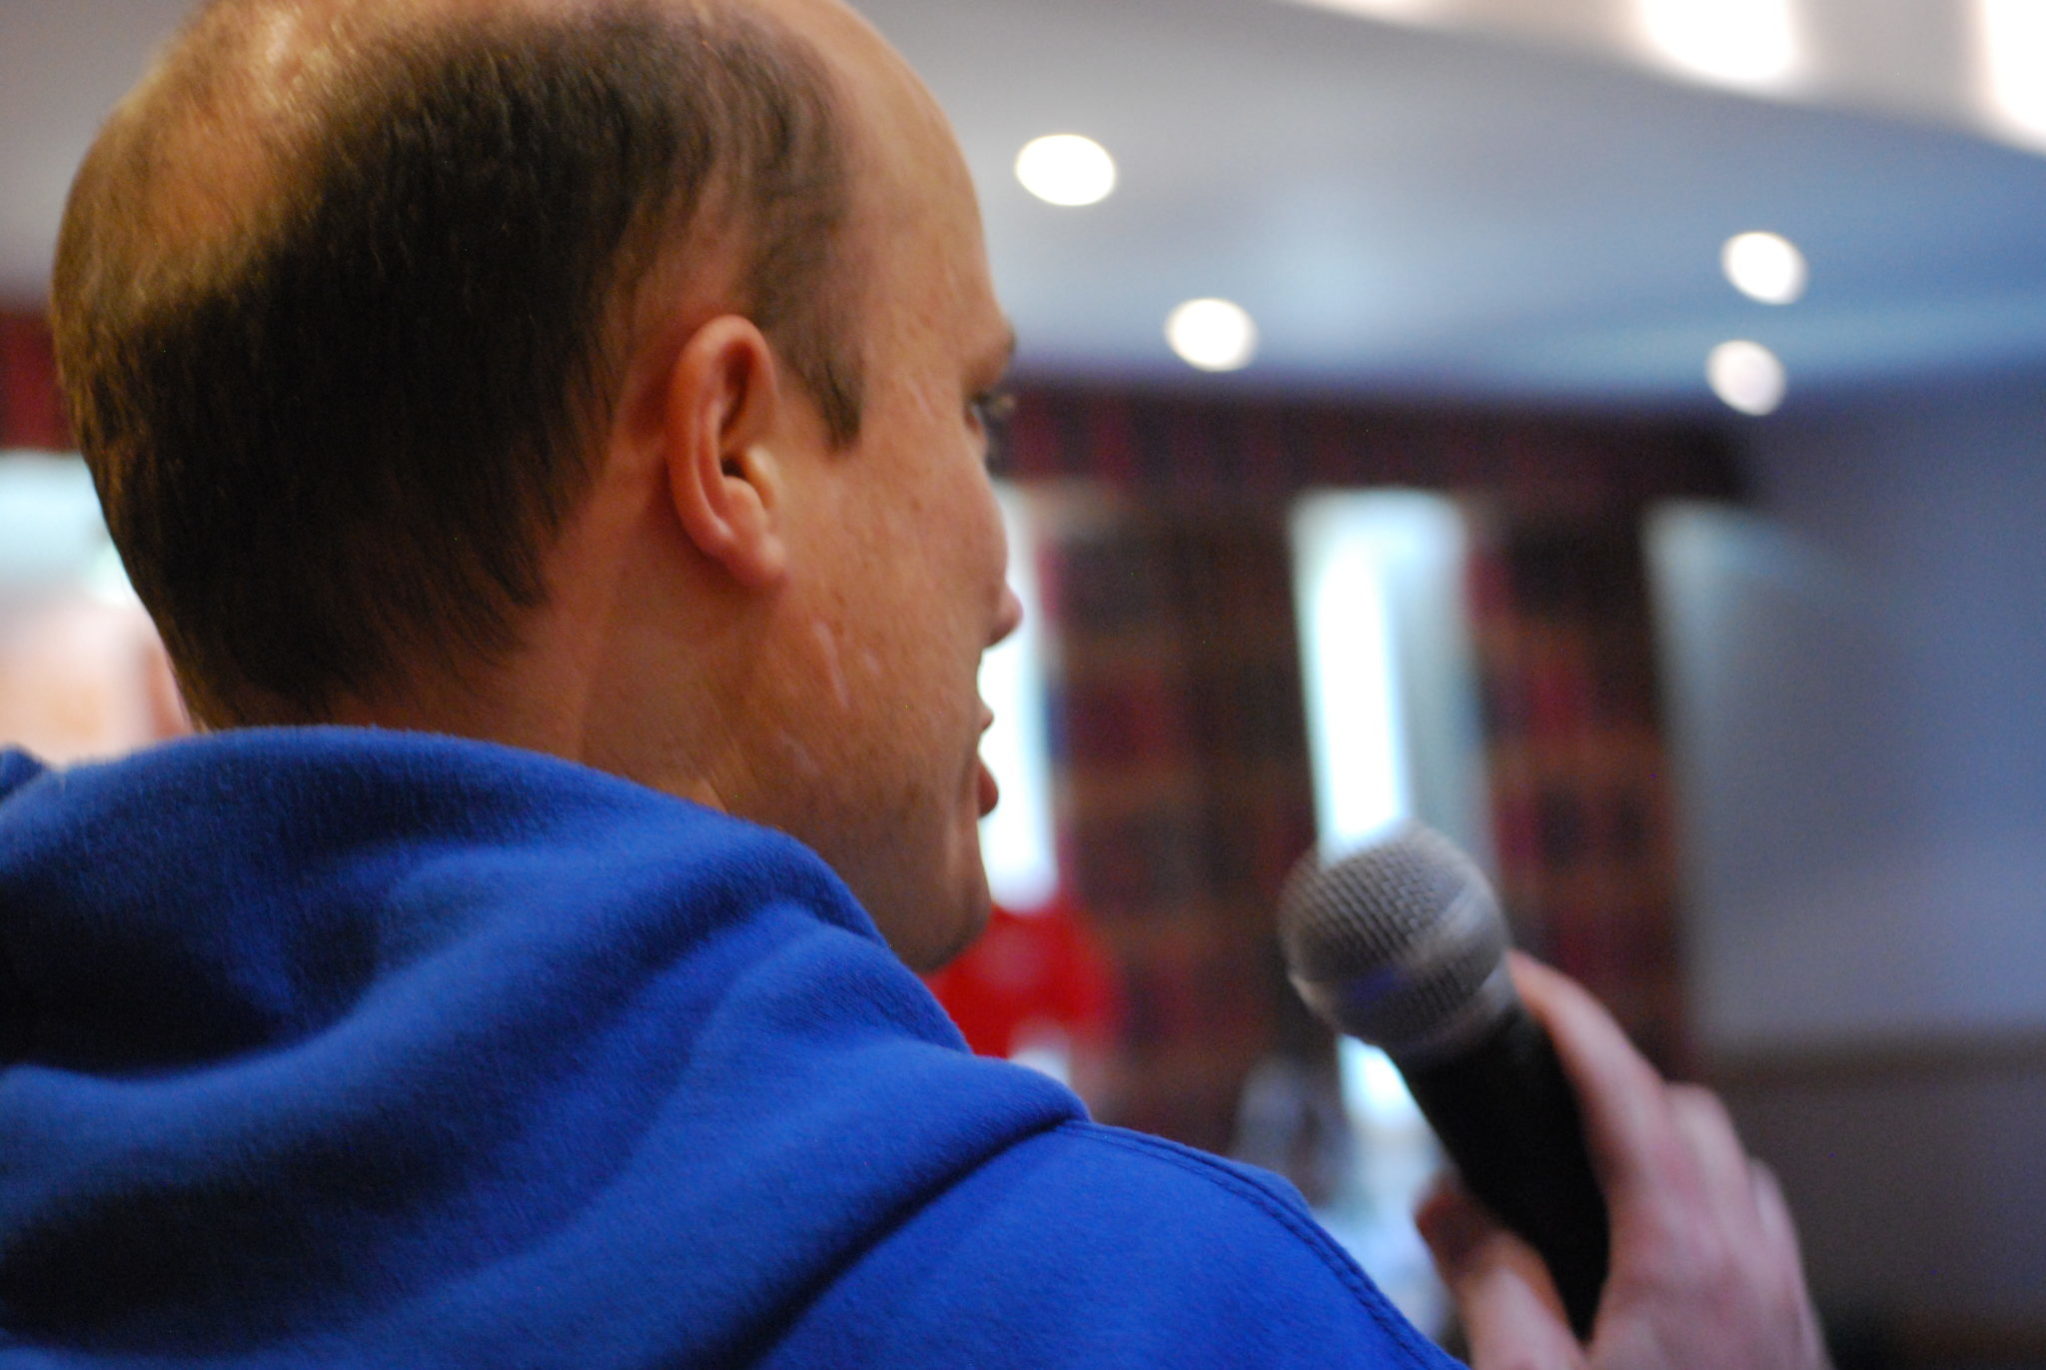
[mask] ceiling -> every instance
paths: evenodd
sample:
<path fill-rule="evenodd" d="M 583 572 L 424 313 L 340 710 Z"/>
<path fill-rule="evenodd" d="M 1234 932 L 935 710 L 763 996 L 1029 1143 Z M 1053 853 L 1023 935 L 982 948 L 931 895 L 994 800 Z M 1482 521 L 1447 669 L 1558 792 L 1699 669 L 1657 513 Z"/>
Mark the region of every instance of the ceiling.
<path fill-rule="evenodd" d="M 1197 384 L 1409 398 L 1457 397 L 1660 411 L 1715 411 L 1702 374 L 1706 352 L 1729 337 L 1758 339 L 1784 358 L 1796 400 L 1914 377 L 2046 364 L 2046 158 L 1945 129 L 1755 100 L 1664 80 L 1623 65 L 1497 39 L 1405 27 L 1267 0 L 866 0 L 860 5 L 920 69 L 954 119 L 982 189 L 997 280 L 1022 336 L 1025 374 L 1197 383 L 1165 347 L 1161 323 L 1177 302 L 1214 294 L 1237 300 L 1258 319 L 1264 347 L 1249 371 Z M 5 0 L 0 5 L 0 297 L 39 299 L 65 183 L 100 117 L 184 10 L 183 0 Z M 1030 199 L 1008 172 L 1016 150 L 1034 135 L 1070 130 L 1099 138 L 1120 161 L 1122 188 L 1095 209 L 1058 209 Z M 1810 294 L 1786 309 L 1747 302 L 1719 276 L 1718 247 L 1730 234 L 1762 227 L 1792 236 L 1813 263 Z"/>

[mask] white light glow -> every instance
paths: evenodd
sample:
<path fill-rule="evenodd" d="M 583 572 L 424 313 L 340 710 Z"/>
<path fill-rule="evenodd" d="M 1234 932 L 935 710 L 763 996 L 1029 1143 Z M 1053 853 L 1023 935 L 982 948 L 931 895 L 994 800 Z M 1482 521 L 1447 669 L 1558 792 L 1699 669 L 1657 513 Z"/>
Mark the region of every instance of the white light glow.
<path fill-rule="evenodd" d="M 1787 305 L 1803 297 L 1808 281 L 1808 265 L 1801 251 L 1789 240 L 1777 234 L 1765 232 L 1747 232 L 1729 239 L 1722 250 L 1722 265 L 1728 279 L 1742 293 L 1760 302 L 1776 305 Z"/>
<path fill-rule="evenodd" d="M 1031 914 L 1044 906 L 1055 893 L 1058 881 L 1053 832 L 1050 759 L 1045 726 L 1045 658 L 1041 601 L 1032 551 L 1034 541 L 1026 504 L 1011 488 L 997 486 L 1010 552 L 1009 582 L 1023 605 L 1024 618 L 1018 631 L 983 657 L 979 688 L 996 719 L 982 739 L 981 754 L 1002 791 L 999 806 L 980 823 L 981 843 L 991 893 L 996 902 L 1012 912 Z"/>
<path fill-rule="evenodd" d="M 1188 364 L 1202 370 L 1221 373 L 1241 369 L 1253 361 L 1258 345 L 1258 329 L 1249 314 L 1237 304 L 1221 299 L 1197 299 L 1181 305 L 1173 311 L 1166 324 L 1166 336 L 1174 352 Z"/>
<path fill-rule="evenodd" d="M 1766 348 L 1752 341 L 1738 340 L 1725 343 L 1714 349 L 1708 360 L 1707 374 L 1712 388 L 1721 400 L 1739 412 L 1760 417 L 1774 412 L 1783 401 L 1787 388 L 1786 372 L 1780 360 Z"/>
<path fill-rule="evenodd" d="M 1653 48 L 1683 71 L 1711 81 L 1743 87 L 1781 88 L 1802 74 L 1805 61 L 1794 0 L 1638 0 L 1641 29 Z"/>
<path fill-rule="evenodd" d="M 1051 204 L 1068 207 L 1084 207 L 1102 202 L 1115 190 L 1118 174 L 1114 159 L 1098 142 L 1080 135 L 1066 134 L 1040 137 L 1023 147 L 1014 166 L 1018 179 L 1030 193 Z"/>
<path fill-rule="evenodd" d="M 1322 851 L 1331 858 L 1345 855 L 1405 818 L 1419 818 L 1482 851 L 1485 757 L 1465 596 L 1469 552 L 1466 516 L 1453 499 L 1411 489 L 1317 492 L 1298 501 L 1290 525 L 1309 746 Z"/>
<path fill-rule="evenodd" d="M 0 591 L 71 585 L 90 574 L 103 556 L 112 553 L 93 483 L 84 463 L 76 457 L 37 452 L 0 452 Z"/>
<path fill-rule="evenodd" d="M 1990 116 L 2014 134 L 2046 147 L 2046 4 L 2040 0 L 1974 0 L 1982 103 Z"/>
<path fill-rule="evenodd" d="M 1332 525 L 1341 513 L 1318 513 L 1310 506 L 1296 523 L 1295 540 L 1302 608 L 1302 645 L 1306 659 L 1307 706 L 1322 848 L 1331 855 L 1352 850 L 1380 835 L 1409 814 L 1390 623 L 1376 549 L 1371 542 Z"/>
<path fill-rule="evenodd" d="M 1355 1049 L 1343 1052 L 1340 1065 L 1347 1098 L 1361 1099 L 1360 1117 L 1381 1130 L 1391 1127 L 1408 1126 L 1425 1129 L 1425 1123 L 1397 1067 L 1386 1053 L 1345 1038 L 1345 1045 Z"/>
<path fill-rule="evenodd" d="M 118 607 L 143 608 L 141 601 L 125 571 L 125 566 L 117 550 L 110 545 L 101 551 L 86 574 L 84 583 L 87 592 L 102 603 Z"/>

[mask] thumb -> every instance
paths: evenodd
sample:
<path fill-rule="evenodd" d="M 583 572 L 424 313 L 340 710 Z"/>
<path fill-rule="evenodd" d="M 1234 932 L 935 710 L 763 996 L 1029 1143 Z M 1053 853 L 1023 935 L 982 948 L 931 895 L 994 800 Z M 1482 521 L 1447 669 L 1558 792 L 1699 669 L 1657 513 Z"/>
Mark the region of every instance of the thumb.
<path fill-rule="evenodd" d="M 1502 1226 L 1446 1175 L 1426 1198 L 1416 1216 L 1418 1228 L 1459 1311 L 1469 1344 L 1471 1365 L 1477 1370 L 1511 1366 L 1518 1370 L 1583 1370 L 1587 1363 L 1582 1348 L 1571 1331 L 1555 1287 L 1535 1250 Z"/>

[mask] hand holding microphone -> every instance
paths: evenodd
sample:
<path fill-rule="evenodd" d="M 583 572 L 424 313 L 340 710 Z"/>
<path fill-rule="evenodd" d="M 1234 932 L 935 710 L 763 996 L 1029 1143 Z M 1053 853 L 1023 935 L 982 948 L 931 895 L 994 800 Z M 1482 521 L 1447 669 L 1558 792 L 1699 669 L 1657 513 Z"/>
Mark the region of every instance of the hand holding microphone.
<path fill-rule="evenodd" d="M 1506 949 L 1505 930 L 1489 888 L 1468 858 L 1430 830 L 1413 827 L 1325 871 L 1306 864 L 1289 885 L 1280 917 L 1290 972 L 1309 1004 L 1340 1029 L 1388 1050 L 1462 1174 L 1462 1187 L 1442 1186 L 1420 1214 L 1421 1229 L 1464 1318 L 1475 1367 L 1611 1367 L 1615 1370 L 1820 1370 L 1826 1359 L 1787 1208 L 1771 1175 L 1746 1155 L 1718 1099 L 1703 1089 L 1664 1083 L 1595 1000 L 1566 978 Z"/>

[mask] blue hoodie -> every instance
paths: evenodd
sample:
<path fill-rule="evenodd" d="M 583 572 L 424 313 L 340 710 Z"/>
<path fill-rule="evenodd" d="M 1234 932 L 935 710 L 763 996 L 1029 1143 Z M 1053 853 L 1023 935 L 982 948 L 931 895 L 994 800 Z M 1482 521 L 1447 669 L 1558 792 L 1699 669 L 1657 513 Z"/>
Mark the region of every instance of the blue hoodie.
<path fill-rule="evenodd" d="M 792 839 L 561 761 L 480 743 L 412 734 L 316 728 L 234 732 L 177 743 L 110 765 L 49 772 L 19 752 L 0 757 L 0 1367 L 561 1366 L 1413 1366 L 1452 1364 L 1403 1322 L 1279 1180 L 1183 1148 L 1090 1123 L 1074 1097 L 1036 1073 L 975 1057 L 830 870 Z"/>

